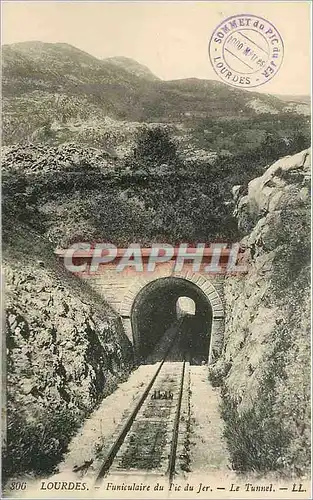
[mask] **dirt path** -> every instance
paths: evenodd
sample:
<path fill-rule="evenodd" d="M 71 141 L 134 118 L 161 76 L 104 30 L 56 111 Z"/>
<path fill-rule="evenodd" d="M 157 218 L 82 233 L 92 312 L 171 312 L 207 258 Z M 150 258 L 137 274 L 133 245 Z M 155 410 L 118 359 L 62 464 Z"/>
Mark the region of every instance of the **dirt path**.
<path fill-rule="evenodd" d="M 190 366 L 190 389 L 191 393 L 190 398 L 191 423 L 190 428 L 190 462 L 191 470 L 196 473 L 209 473 L 213 471 L 230 472 L 230 463 L 226 444 L 222 436 L 223 428 L 223 422 L 219 413 L 219 394 L 217 390 L 212 387 L 208 380 L 208 370 L 207 366 Z"/>

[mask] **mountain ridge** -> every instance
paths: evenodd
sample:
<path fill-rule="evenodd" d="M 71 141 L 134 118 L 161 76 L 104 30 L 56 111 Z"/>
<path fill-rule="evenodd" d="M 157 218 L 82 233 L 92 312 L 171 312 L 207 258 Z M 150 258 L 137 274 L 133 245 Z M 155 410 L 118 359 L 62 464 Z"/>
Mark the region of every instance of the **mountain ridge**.
<path fill-rule="evenodd" d="M 48 124 L 56 123 L 64 125 L 77 121 L 103 120 L 107 117 L 128 122 L 142 122 L 173 123 L 187 129 L 196 127 L 206 129 L 200 122 L 204 120 L 248 119 L 261 114 L 285 114 L 286 111 L 303 115 L 306 109 L 304 104 L 285 102 L 274 96 L 236 88 L 219 81 L 194 78 L 175 80 L 160 80 L 148 68 L 133 60 L 119 56 L 102 60 L 78 48 L 66 43 L 48 43 L 36 41 L 3 45 L 2 50 L 3 72 L 3 144 L 10 144 L 30 139 L 35 132 Z"/>
<path fill-rule="evenodd" d="M 131 58 L 123 56 L 115 56 L 107 58 L 103 59 L 103 60 L 122 68 L 128 71 L 136 76 L 141 77 L 147 79 L 151 81 L 158 81 L 162 80 L 154 74 L 152 72 L 148 67 Z"/>
<path fill-rule="evenodd" d="M 46 71 L 50 70 L 50 75 L 52 70 L 63 69 L 80 69 L 82 81 L 84 78 L 84 64 L 88 64 L 94 70 L 100 72 L 99 76 L 108 76 L 111 71 L 111 76 L 117 76 L 121 77 L 114 82 L 119 85 L 122 76 L 123 83 L 131 83 L 134 85 L 142 80 L 138 75 L 126 68 L 125 65 L 132 65 L 138 68 L 142 68 L 153 76 L 152 86 L 154 85 L 168 87 L 175 85 L 179 87 L 195 83 L 199 86 L 211 87 L 227 89 L 234 94 L 242 92 L 246 95 L 257 95 L 262 99 L 266 98 L 267 94 L 260 94 L 229 86 L 223 82 L 192 77 L 175 80 L 163 80 L 153 75 L 150 69 L 134 60 L 123 56 L 112 57 L 104 59 L 100 59 L 72 45 L 65 43 L 49 43 L 38 41 L 11 43 L 2 46 L 2 55 L 5 71 L 8 67 L 8 62 L 14 63 L 16 67 L 21 61 L 21 57 L 26 59 L 28 63 L 39 64 L 35 69 L 40 69 L 49 62 L 55 66 L 54 68 L 45 68 Z M 280 99 L 273 97 L 273 99 L 279 103 Z M 33 66 L 29 65 L 27 69 L 31 70 Z M 17 60 L 12 60 L 15 56 Z M 93 80 L 97 75 L 93 75 Z"/>

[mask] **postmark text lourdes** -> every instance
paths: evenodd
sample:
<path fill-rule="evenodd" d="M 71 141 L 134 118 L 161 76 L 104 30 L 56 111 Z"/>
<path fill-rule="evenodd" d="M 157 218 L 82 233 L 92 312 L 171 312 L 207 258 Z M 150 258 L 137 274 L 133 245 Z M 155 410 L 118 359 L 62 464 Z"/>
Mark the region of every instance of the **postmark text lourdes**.
<path fill-rule="evenodd" d="M 242 14 L 227 18 L 217 26 L 213 33 L 209 42 L 209 54 L 212 65 L 218 76 L 226 83 L 233 86 L 244 88 L 256 87 L 264 84 L 271 80 L 277 73 L 283 61 L 284 53 L 284 46 L 282 38 L 280 34 L 273 24 L 267 20 L 255 15 Z"/>

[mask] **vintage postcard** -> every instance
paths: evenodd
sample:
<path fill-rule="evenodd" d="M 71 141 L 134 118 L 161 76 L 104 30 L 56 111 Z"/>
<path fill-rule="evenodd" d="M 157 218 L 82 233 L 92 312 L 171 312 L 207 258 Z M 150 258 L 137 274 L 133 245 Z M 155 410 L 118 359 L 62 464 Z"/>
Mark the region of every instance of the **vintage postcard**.
<path fill-rule="evenodd" d="M 2 497 L 8 499 L 299 499 L 311 499 L 311 153 L 311 2 L 161 1 L 7 1 L 2 2 L 2 374 Z"/>

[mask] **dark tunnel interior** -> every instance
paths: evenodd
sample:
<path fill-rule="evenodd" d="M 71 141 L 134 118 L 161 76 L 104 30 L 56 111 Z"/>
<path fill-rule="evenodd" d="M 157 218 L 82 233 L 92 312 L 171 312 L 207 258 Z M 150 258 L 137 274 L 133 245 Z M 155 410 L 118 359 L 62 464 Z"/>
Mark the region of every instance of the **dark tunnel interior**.
<path fill-rule="evenodd" d="M 208 299 L 198 286 L 182 278 L 168 277 L 158 279 L 146 285 L 138 294 L 133 305 L 131 317 L 134 340 L 134 349 L 138 363 L 144 363 L 146 358 L 154 349 L 167 330 L 176 322 L 180 327 L 183 333 L 188 352 L 188 357 L 191 364 L 202 364 L 208 362 L 212 316 L 212 310 Z M 177 307 L 179 297 L 188 297 L 194 301 L 195 309 L 193 314 L 186 314 L 179 322 L 179 315 Z"/>

